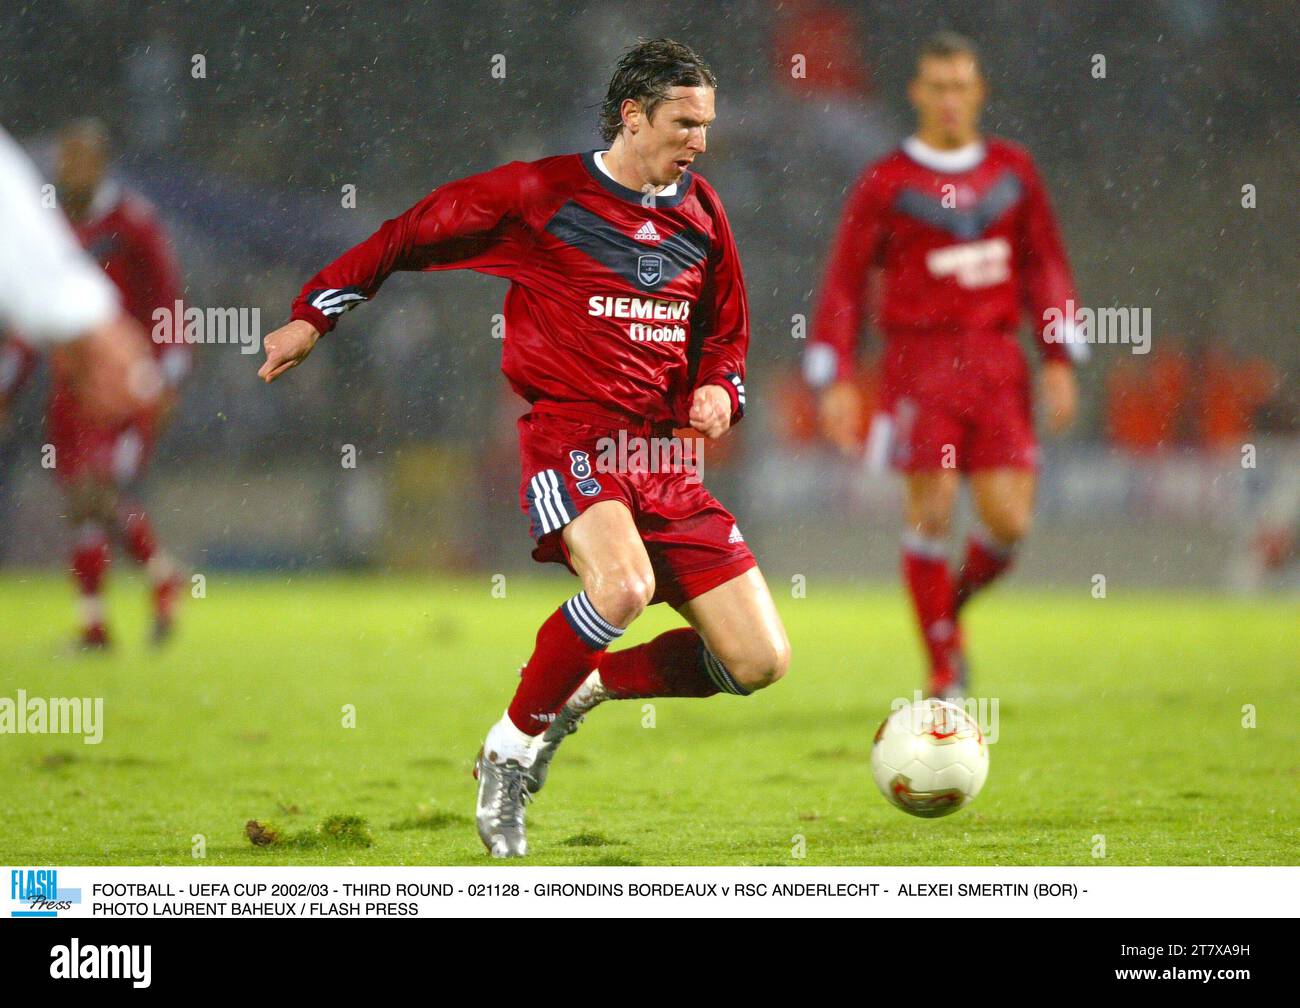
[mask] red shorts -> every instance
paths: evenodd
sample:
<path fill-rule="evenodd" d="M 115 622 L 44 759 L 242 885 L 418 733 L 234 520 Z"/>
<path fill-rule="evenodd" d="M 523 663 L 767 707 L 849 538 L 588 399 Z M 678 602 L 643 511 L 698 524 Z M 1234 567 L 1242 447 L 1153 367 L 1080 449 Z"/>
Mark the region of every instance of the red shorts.
<path fill-rule="evenodd" d="M 667 471 L 623 471 L 624 466 L 610 466 L 610 445 L 618 445 L 620 430 L 629 438 L 671 438 L 671 425 L 648 425 L 593 405 L 540 402 L 518 422 L 522 474 L 519 505 L 530 520 L 530 533 L 538 543 L 531 556 L 539 562 L 561 562 L 573 570 L 562 536 L 562 528 L 595 503 L 614 499 L 628 507 L 650 558 L 656 586 L 651 604 L 666 602 L 676 607 L 755 567 L 756 561 L 739 532 L 735 518 L 680 464 Z"/>
<path fill-rule="evenodd" d="M 154 440 L 153 421 L 145 416 L 111 428 L 92 425 L 83 418 L 71 396 L 56 393 L 52 396 L 47 412 L 47 436 L 54 449 L 53 474 L 63 484 L 86 480 L 123 487 L 128 486 L 143 474 L 152 451 Z"/>
<path fill-rule="evenodd" d="M 890 337 L 883 358 L 882 388 L 886 412 L 883 431 L 875 432 L 894 467 L 906 472 L 953 469 L 963 473 L 1002 468 L 1035 469 L 1040 456 L 1034 431 L 1028 367 L 1014 334 L 984 333 Z"/>

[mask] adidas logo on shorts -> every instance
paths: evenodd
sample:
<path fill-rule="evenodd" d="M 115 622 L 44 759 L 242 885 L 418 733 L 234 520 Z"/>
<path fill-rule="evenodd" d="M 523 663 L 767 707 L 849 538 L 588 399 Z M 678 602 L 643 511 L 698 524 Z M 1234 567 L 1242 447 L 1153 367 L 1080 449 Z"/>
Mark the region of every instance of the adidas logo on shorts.
<path fill-rule="evenodd" d="M 734 544 L 744 542 L 744 538 L 739 529 L 737 524 L 733 524 L 733 525 L 728 538 L 728 544 Z"/>

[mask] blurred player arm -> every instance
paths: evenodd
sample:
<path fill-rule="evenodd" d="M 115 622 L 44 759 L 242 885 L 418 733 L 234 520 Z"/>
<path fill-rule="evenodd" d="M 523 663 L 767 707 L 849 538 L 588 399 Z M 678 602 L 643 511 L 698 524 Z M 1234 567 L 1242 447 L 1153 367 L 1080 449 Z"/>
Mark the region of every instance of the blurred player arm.
<path fill-rule="evenodd" d="M 0 405 L 7 403 L 17 396 L 35 370 L 38 355 L 25 341 L 18 337 L 0 333 Z"/>
<path fill-rule="evenodd" d="M 513 163 L 440 186 L 398 217 L 386 221 L 376 232 L 325 267 L 306 283 L 292 306 L 291 323 L 268 335 L 264 342 L 267 358 L 258 375 L 269 382 L 304 360 L 321 334 L 332 330 L 343 313 L 374 296 L 392 272 L 446 268 L 491 246 L 503 221 L 520 207 L 528 180 L 526 164 Z"/>
<path fill-rule="evenodd" d="M 689 412 L 690 426 L 711 438 L 719 437 L 743 417 L 746 401 L 744 379 L 750 321 L 744 277 L 731 229 L 724 210 L 711 192 L 707 201 L 716 223 L 716 237 L 710 252 L 706 283 L 700 303 L 702 311 L 697 321 L 703 332 Z"/>
<path fill-rule="evenodd" d="M 1075 288 L 1068 259 L 1045 187 L 1035 167 L 1030 162 L 1024 171 L 1027 189 L 1019 251 L 1022 301 L 1033 328 L 1043 361 L 1040 390 L 1048 426 L 1055 433 L 1061 433 L 1073 423 L 1078 409 L 1077 383 L 1073 371 L 1073 365 L 1086 359 L 1088 347 L 1074 327 Z M 1054 327 L 1048 324 L 1053 316 L 1059 321 Z"/>
<path fill-rule="evenodd" d="M 155 311 L 160 308 L 172 313 L 182 297 L 179 263 L 160 220 L 151 214 L 141 220 L 132 237 L 132 261 L 135 274 L 134 290 L 138 292 L 138 313 L 148 315 L 140 320 L 148 327 L 153 324 Z M 157 361 L 161 375 L 162 387 L 154 418 L 156 428 L 161 429 L 175 408 L 179 397 L 179 387 L 188 376 L 192 365 L 192 347 L 182 340 L 157 346 Z"/>
<path fill-rule="evenodd" d="M 37 360 L 37 353 L 21 339 L 0 333 L 0 435 L 3 435 L 8 423 L 9 405 L 18 395 L 34 371 Z"/>
<path fill-rule="evenodd" d="M 152 216 L 142 223 L 134 238 L 134 262 L 142 303 L 151 309 L 164 308 L 171 312 L 183 294 L 179 264 L 170 241 L 160 221 Z M 187 343 L 181 341 L 165 345 L 158 358 L 164 384 L 169 389 L 176 389 L 188 375 L 191 367 L 192 349 Z"/>
<path fill-rule="evenodd" d="M 158 395 L 159 377 L 140 324 L 123 314 L 116 291 L 98 266 L 81 250 L 57 206 L 44 205 L 40 177 L 20 146 L 0 129 L 0 231 L 0 325 L 17 329 L 35 350 L 53 350 L 52 366 L 72 384 L 87 415 L 106 425 L 113 425 L 152 405 Z"/>
<path fill-rule="evenodd" d="M 861 395 L 853 380 L 859 344 L 869 309 L 869 273 L 878 260 L 885 235 L 884 195 L 870 172 L 858 181 L 849 198 L 827 263 L 825 276 L 816 304 L 812 337 L 803 360 L 804 379 L 815 389 L 820 390 L 819 417 L 823 434 L 845 454 L 855 454 L 860 448 L 858 433 L 860 427 Z"/>

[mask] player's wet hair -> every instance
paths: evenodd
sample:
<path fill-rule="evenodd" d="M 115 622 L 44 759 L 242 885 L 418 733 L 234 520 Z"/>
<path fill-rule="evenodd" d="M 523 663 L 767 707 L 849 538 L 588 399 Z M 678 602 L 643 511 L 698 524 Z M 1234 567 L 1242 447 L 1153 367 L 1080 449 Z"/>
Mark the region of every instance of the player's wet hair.
<path fill-rule="evenodd" d="M 940 31 L 927 39 L 923 44 L 918 54 L 918 63 L 927 57 L 944 58 L 961 55 L 970 57 L 978 66 L 980 62 L 979 50 L 975 43 L 968 37 L 952 31 Z"/>
<path fill-rule="evenodd" d="M 669 90 L 674 87 L 717 87 L 714 73 L 690 47 L 667 38 L 647 39 L 642 38 L 623 55 L 617 65 L 601 109 L 601 135 L 606 142 L 612 142 L 623 127 L 621 109 L 624 100 L 631 99 L 641 101 L 647 118 L 651 118 L 660 104 L 669 99 Z"/>

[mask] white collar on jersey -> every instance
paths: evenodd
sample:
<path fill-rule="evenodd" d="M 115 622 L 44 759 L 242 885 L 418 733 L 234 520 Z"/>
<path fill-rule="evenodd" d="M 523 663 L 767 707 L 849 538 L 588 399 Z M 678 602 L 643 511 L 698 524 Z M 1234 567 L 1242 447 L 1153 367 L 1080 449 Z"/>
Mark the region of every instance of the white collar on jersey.
<path fill-rule="evenodd" d="M 612 180 L 621 185 L 613 176 L 604 163 L 604 155 L 609 151 L 595 151 L 594 156 L 595 162 L 600 171 Z M 675 196 L 677 192 L 677 184 L 673 183 L 657 191 L 654 195 L 664 197 Z"/>
<path fill-rule="evenodd" d="M 981 139 L 957 149 L 943 150 L 935 148 L 925 143 L 915 136 L 910 136 L 903 141 L 902 148 L 908 156 L 925 167 L 937 172 L 956 173 L 970 170 L 982 161 L 986 152 L 985 145 Z"/>
<path fill-rule="evenodd" d="M 110 178 L 101 182 L 93 196 L 87 211 L 85 222 L 94 222 L 100 220 L 115 208 L 121 201 L 123 197 L 122 187 L 118 182 Z"/>

